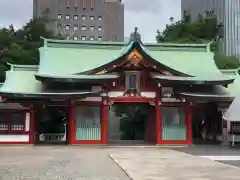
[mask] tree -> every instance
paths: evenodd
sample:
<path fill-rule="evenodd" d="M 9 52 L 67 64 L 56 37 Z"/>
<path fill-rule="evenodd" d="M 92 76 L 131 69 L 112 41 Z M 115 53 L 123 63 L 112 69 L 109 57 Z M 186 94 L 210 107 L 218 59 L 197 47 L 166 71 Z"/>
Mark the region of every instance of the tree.
<path fill-rule="evenodd" d="M 219 47 L 220 41 L 223 35 L 223 24 L 218 22 L 217 18 L 214 13 L 214 11 L 206 11 L 204 15 L 200 15 L 196 21 L 192 21 L 190 13 L 188 11 L 184 11 L 184 16 L 182 21 L 174 22 L 166 26 L 166 27 L 162 33 L 158 29 L 156 39 L 158 43 L 162 42 L 185 43 L 207 43 L 212 42 L 211 47 L 211 51 L 215 53 L 215 61 L 218 68 L 239 68 L 239 59 L 235 57 L 228 57 L 223 54 L 219 52 Z"/>
<path fill-rule="evenodd" d="M 5 65 L 7 62 L 15 64 L 26 64 L 31 65 L 39 63 L 39 57 L 38 48 L 42 45 L 43 41 L 42 42 L 41 37 L 50 38 L 57 38 L 52 31 L 47 30 L 46 25 L 50 20 L 45 16 L 40 18 L 32 19 L 24 25 L 21 29 L 15 30 L 12 24 L 7 28 L 0 29 L 0 81 L 3 81 L 5 77 L 5 70 L 7 69 Z"/>

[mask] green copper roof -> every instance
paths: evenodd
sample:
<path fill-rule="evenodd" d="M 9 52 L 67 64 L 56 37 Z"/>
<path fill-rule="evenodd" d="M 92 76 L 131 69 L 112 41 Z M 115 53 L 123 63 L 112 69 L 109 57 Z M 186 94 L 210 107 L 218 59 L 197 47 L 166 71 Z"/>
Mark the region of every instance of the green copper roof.
<path fill-rule="evenodd" d="M 22 71 L 24 70 L 16 71 L 11 71 L 11 70 L 6 72 L 6 78 L 4 83 L 2 87 L 1 88 L 1 92 L 6 92 L 25 93 L 36 93 L 41 92 L 42 88 L 42 83 L 36 80 L 34 74 L 35 76 L 36 71 Z"/>
<path fill-rule="evenodd" d="M 86 72 L 103 66 L 112 62 L 128 53 L 136 43 L 132 42 L 128 44 L 108 42 L 88 42 L 76 41 L 54 40 L 45 40 L 45 46 L 40 49 L 40 63 L 38 71 L 38 75 L 57 76 L 63 76 L 73 74 Z M 171 44 L 140 44 L 142 51 L 157 62 L 173 70 L 187 75 L 201 77 L 201 79 L 226 79 L 226 78 L 215 65 L 213 53 L 209 52 L 208 44 Z"/>
<path fill-rule="evenodd" d="M 130 43 L 126 44 L 122 42 L 89 42 L 77 41 L 55 40 L 50 40 L 44 39 L 44 47 L 40 47 L 40 62 L 39 66 L 32 66 L 14 65 L 8 64 L 11 66 L 11 70 L 7 72 L 6 80 L 1 89 L 1 93 L 30 94 L 41 95 L 41 93 L 52 95 L 50 92 L 43 92 L 41 81 L 37 81 L 35 77 L 66 80 L 93 80 L 117 78 L 117 76 L 109 75 L 100 75 L 96 76 L 87 74 L 93 70 L 95 70 L 100 67 L 102 68 L 111 63 L 115 63 L 129 53 L 135 48 L 141 52 L 147 60 L 151 60 L 155 64 L 178 73 L 188 76 L 192 76 L 191 80 L 220 81 L 232 81 L 232 78 L 228 76 L 224 76 L 215 65 L 213 53 L 209 52 L 209 44 L 144 44 L 140 41 L 131 41 Z"/>
<path fill-rule="evenodd" d="M 84 91 L 84 92 L 80 91 L 60 92 L 62 91 L 54 92 L 47 92 L 43 90 L 41 82 L 35 79 L 35 75 L 37 71 L 33 70 L 29 70 L 28 67 L 21 66 L 22 70 L 16 69 L 13 71 L 12 67 L 11 70 L 6 72 L 6 79 L 4 83 L 0 89 L 0 93 L 3 95 L 9 95 L 19 97 L 29 98 L 33 98 L 52 97 L 52 98 L 57 97 L 63 97 L 61 98 L 74 96 L 77 97 L 84 97 L 93 95 L 93 93 L 88 91 Z M 23 70 L 25 68 L 28 70 Z"/>
<path fill-rule="evenodd" d="M 214 54 L 210 52 L 206 51 L 163 51 L 153 50 L 151 51 L 146 48 L 142 46 L 142 47 L 147 54 L 159 62 L 175 70 L 191 76 L 195 76 L 200 77 L 203 79 L 212 79 L 221 77 L 225 78 L 224 76 L 217 67 L 214 60 Z"/>
<path fill-rule="evenodd" d="M 198 92 L 181 92 L 180 94 L 185 97 L 190 99 L 203 100 L 211 101 L 212 100 L 231 99 L 234 97 L 235 97 L 228 89 L 222 86 L 218 85 L 214 86 L 213 86 L 212 90 L 208 92 L 200 92 L 201 90 L 200 88 Z"/>
<path fill-rule="evenodd" d="M 99 44 L 86 44 L 78 43 L 80 44 L 73 44 L 69 47 L 65 46 L 66 47 L 58 47 L 58 45 L 51 47 L 44 47 L 40 48 L 40 63 L 38 73 L 39 75 L 43 74 L 44 75 L 56 75 L 61 76 L 73 74 L 80 73 L 91 70 L 109 63 L 114 60 L 119 58 L 129 51 L 133 43 L 131 43 L 127 46 L 121 46 L 117 45 L 111 46 L 107 46 Z M 74 45 L 79 45 L 75 47 Z"/>
<path fill-rule="evenodd" d="M 240 94 L 240 76 L 238 75 L 237 74 L 236 78 L 233 83 L 229 84 L 227 88 L 226 88 L 222 86 L 215 86 L 214 91 L 212 92 L 207 93 L 189 92 L 185 92 L 181 93 L 182 95 L 186 97 L 197 98 L 208 98 L 215 99 L 219 98 L 226 99 L 232 99 L 236 97 Z"/>

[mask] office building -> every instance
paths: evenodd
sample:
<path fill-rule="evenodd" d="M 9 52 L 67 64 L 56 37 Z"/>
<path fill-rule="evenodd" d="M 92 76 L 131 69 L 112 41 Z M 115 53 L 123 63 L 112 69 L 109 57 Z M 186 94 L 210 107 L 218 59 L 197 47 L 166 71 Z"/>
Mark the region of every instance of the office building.
<path fill-rule="evenodd" d="M 47 27 L 55 32 L 56 35 L 61 35 L 65 37 L 72 40 L 95 40 L 102 41 L 100 40 L 109 41 L 124 41 L 124 4 L 119 0 L 34 0 L 33 9 L 33 17 L 39 17 L 46 13 L 51 20 Z"/>
<path fill-rule="evenodd" d="M 224 32 L 222 42 L 222 50 L 226 55 L 231 56 L 240 56 L 240 5 L 240 1 L 238 0 L 182 0 L 181 5 L 182 13 L 182 17 L 184 13 L 184 10 L 187 10 L 191 15 L 192 20 L 196 20 L 199 16 L 199 14 L 205 14 L 205 11 L 209 11 L 213 10 L 217 17 L 219 22 L 223 23 L 224 27 Z"/>

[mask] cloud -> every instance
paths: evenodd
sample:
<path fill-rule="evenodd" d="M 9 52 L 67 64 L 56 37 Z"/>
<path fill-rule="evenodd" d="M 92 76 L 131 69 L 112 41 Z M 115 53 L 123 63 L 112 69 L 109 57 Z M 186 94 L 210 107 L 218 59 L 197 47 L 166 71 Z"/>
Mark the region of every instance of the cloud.
<path fill-rule="evenodd" d="M 151 0 L 147 1 L 139 0 L 125 0 L 125 36 L 127 37 L 129 36 L 131 32 L 133 32 L 135 26 L 137 26 L 142 36 L 143 41 L 148 42 L 156 42 L 155 38 L 157 29 L 161 31 L 163 31 L 166 26 L 169 22 L 169 17 L 174 17 L 175 20 L 179 20 L 181 17 L 181 0 Z M 146 7 L 145 9 L 143 8 Z"/>
<path fill-rule="evenodd" d="M 136 13 L 147 12 L 154 13 L 152 12 L 157 13 L 161 8 L 161 4 L 160 0 L 150 0 L 146 1 L 142 0 L 127 0 L 125 1 L 124 2 L 125 6 L 125 10 L 128 11 L 134 12 Z"/>
<path fill-rule="evenodd" d="M 138 27 L 144 41 L 155 42 L 156 30 L 159 29 L 162 31 L 165 27 L 168 22 L 169 24 L 169 18 L 174 16 L 175 20 L 180 19 L 181 9 L 181 0 L 125 0 L 124 5 L 125 3 L 125 36 L 128 37 L 133 30 L 136 25 Z M 11 24 L 15 27 L 19 28 L 25 23 L 32 17 L 32 6 L 33 0 L 0 0 L 0 27 L 5 27 Z"/>
<path fill-rule="evenodd" d="M 32 15 L 33 0 L 1 0 L 0 5 L 0 27 L 5 27 L 10 25 L 11 24 L 15 25 L 13 26 L 17 28 L 19 28 L 20 27 L 30 19 Z"/>

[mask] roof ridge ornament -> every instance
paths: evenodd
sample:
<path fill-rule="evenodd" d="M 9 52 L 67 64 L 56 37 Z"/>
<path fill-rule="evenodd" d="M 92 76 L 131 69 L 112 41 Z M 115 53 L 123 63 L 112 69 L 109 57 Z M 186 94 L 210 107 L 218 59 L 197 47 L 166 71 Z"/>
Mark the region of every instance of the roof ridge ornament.
<path fill-rule="evenodd" d="M 133 33 L 131 33 L 130 38 L 130 42 L 133 41 L 133 42 L 137 42 L 142 43 L 141 38 L 141 36 L 139 32 L 138 33 L 138 29 L 136 26 Z"/>

